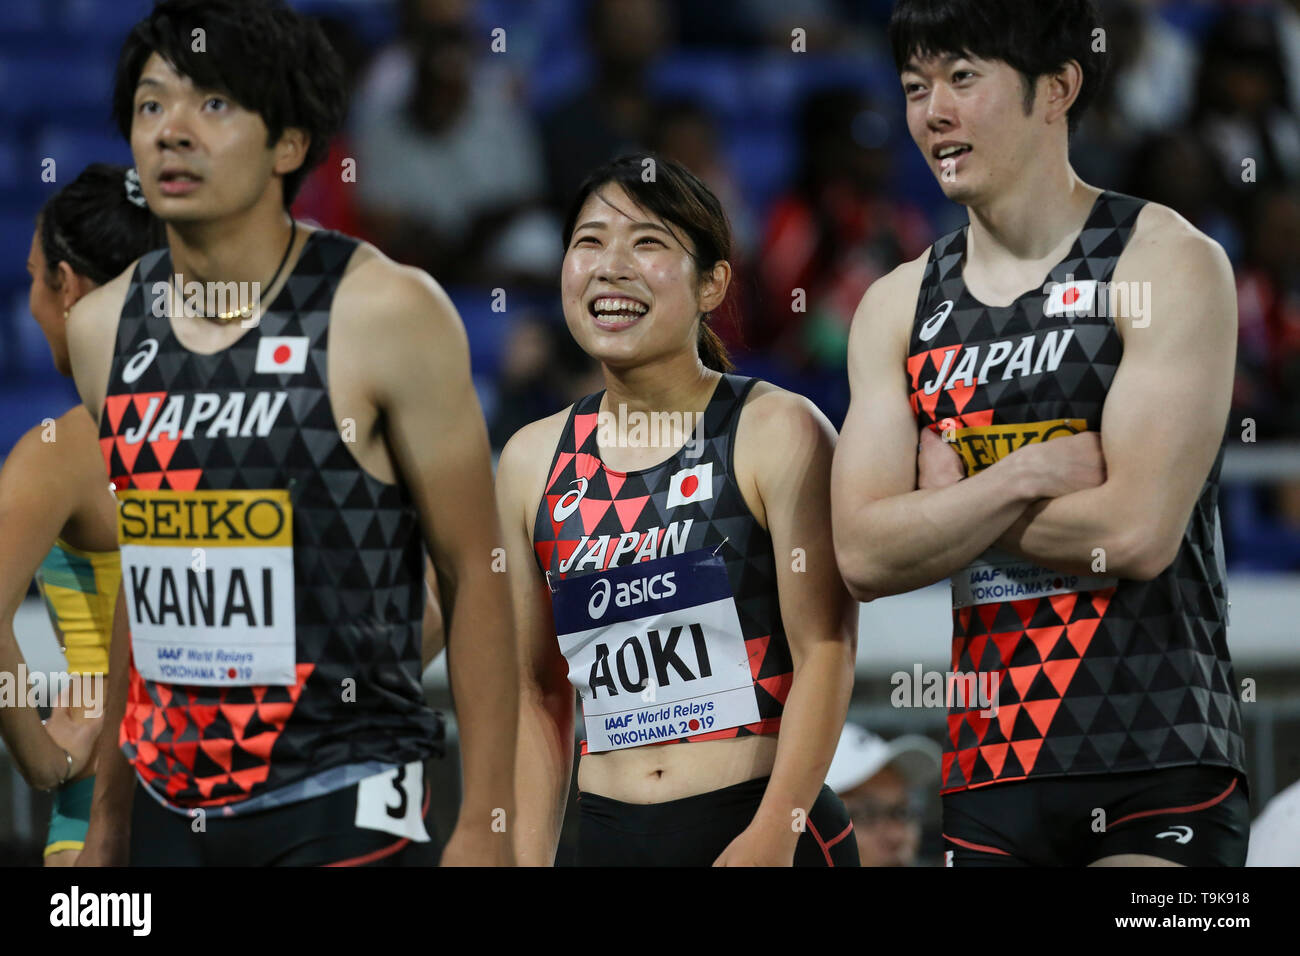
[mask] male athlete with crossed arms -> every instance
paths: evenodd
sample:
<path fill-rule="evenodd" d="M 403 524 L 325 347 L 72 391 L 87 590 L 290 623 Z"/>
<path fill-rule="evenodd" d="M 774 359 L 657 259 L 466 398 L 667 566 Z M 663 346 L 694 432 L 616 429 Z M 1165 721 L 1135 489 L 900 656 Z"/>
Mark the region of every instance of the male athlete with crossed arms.
<path fill-rule="evenodd" d="M 1236 303 L 1231 269 L 1222 249 L 1170 209 L 1082 183 L 1069 164 L 1069 133 L 1097 89 L 1104 57 L 1094 49 L 1099 22 L 1089 0 L 899 0 L 889 29 L 911 133 L 949 199 L 967 206 L 970 223 L 872 285 L 855 313 L 849 355 L 852 401 L 835 457 L 832 486 L 837 558 L 849 589 L 862 601 L 952 578 L 953 672 L 998 689 L 993 708 L 956 693 L 950 701 L 943 767 L 944 835 L 951 862 L 960 865 L 1242 865 L 1248 825 L 1240 713 L 1226 644 L 1227 596 L 1218 540 L 1217 481 L 1234 365 Z"/>

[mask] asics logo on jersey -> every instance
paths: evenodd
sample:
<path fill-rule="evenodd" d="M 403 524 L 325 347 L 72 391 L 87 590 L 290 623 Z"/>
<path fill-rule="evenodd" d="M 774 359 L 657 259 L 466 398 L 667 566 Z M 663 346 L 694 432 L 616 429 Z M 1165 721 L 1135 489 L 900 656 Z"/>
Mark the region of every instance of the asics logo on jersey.
<path fill-rule="evenodd" d="M 1178 844 L 1186 844 L 1193 838 L 1193 828 L 1183 825 L 1170 826 L 1169 830 L 1157 834 L 1157 839 L 1169 837 L 1174 839 Z"/>
<path fill-rule="evenodd" d="M 556 503 L 552 513 L 553 520 L 557 522 L 563 522 L 577 509 L 588 487 L 588 478 L 578 478 L 574 483 L 576 487 L 565 493 Z"/>
<path fill-rule="evenodd" d="M 931 317 L 925 321 L 918 333 L 918 338 L 922 341 L 929 341 L 936 335 L 951 312 L 954 305 L 953 300 L 945 300 Z"/>
<path fill-rule="evenodd" d="M 158 351 L 159 345 L 157 339 L 149 338 L 143 341 L 141 348 L 124 366 L 121 376 L 123 382 L 130 384 L 138 380 L 151 363 Z"/>
<path fill-rule="evenodd" d="M 608 605 L 611 592 L 611 584 L 606 578 L 596 582 L 592 590 L 598 592 L 592 595 L 588 605 L 588 616 L 593 619 L 598 619 L 603 616 Z"/>
<path fill-rule="evenodd" d="M 614 606 L 627 607 L 650 600 L 672 597 L 676 592 L 676 585 L 673 580 L 675 572 L 669 572 L 622 583 L 613 588 L 608 578 L 599 580 L 592 586 L 593 594 L 588 605 L 588 615 L 593 620 L 601 619 L 607 609 L 612 593 Z"/>

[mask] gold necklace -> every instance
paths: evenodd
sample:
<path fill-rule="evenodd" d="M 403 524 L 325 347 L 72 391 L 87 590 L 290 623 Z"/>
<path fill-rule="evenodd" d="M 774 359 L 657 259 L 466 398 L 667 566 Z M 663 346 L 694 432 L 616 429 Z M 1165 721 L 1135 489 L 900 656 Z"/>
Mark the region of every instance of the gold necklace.
<path fill-rule="evenodd" d="M 182 289 L 181 296 L 182 311 L 186 314 L 196 318 L 215 319 L 224 324 L 228 324 L 236 319 L 247 319 L 253 314 L 253 305 L 247 305 L 239 309 L 229 312 L 218 312 L 214 315 L 209 315 L 205 313 L 189 313 L 184 311 L 184 295 Z M 296 237 L 296 220 L 291 219 L 291 232 L 289 240 L 279 264 L 273 276 L 266 286 L 269 292 L 279 278 L 288 258 Z M 173 279 L 173 289 L 175 289 L 175 284 Z"/>

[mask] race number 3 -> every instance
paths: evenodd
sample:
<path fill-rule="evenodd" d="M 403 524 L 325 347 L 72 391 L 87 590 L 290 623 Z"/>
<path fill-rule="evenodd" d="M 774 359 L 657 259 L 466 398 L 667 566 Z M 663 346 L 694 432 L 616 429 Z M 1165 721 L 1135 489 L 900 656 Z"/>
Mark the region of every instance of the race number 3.
<path fill-rule="evenodd" d="M 358 785 L 355 824 L 358 828 L 378 830 L 410 839 L 415 842 L 426 842 L 430 839 L 424 825 L 421 811 L 424 797 L 423 762 L 413 761 L 407 764 L 363 779 Z"/>

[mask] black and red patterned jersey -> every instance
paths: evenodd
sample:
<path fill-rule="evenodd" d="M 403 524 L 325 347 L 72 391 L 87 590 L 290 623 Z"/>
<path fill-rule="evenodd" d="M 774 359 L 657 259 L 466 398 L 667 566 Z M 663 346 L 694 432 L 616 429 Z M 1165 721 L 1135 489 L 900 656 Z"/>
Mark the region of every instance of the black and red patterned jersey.
<path fill-rule="evenodd" d="M 650 743 L 711 740 L 776 733 L 793 677 L 793 664 L 781 616 L 772 539 L 750 511 L 735 478 L 733 458 L 736 431 L 744 402 L 756 379 L 723 374 L 691 440 L 660 464 L 633 472 L 613 471 L 600 459 L 598 437 L 610 445 L 617 433 L 617 410 L 599 411 L 604 391 L 584 397 L 572 407 L 550 468 L 544 495 L 538 505 L 533 536 L 535 557 L 550 585 L 558 638 L 583 701 L 588 730 L 582 753 Z M 635 424 L 625 433 L 634 440 Z"/>
<path fill-rule="evenodd" d="M 952 577 L 953 643 L 942 785 L 945 792 L 1028 777 L 1125 772 L 1193 764 L 1223 765 L 1245 772 L 1241 719 L 1226 642 L 1227 598 L 1216 507 L 1222 448 L 1199 494 L 1174 563 L 1150 582 L 1104 576 L 1104 554 L 1094 554 L 1094 575 L 1062 574 L 993 547 Z M 907 373 L 912 406 L 919 424 L 945 434 L 973 474 L 1024 445 L 1101 427 L 1103 405 L 1122 356 L 1122 342 L 1110 313 L 1113 301 L 1138 323 L 1145 290 L 1112 288 L 1111 277 L 1144 202 L 1108 191 L 1098 197 L 1071 251 L 1051 272 L 1042 289 L 1030 290 L 1007 307 L 990 307 L 976 300 L 963 281 L 966 227 L 936 241 L 926 266 L 910 340 Z"/>
<path fill-rule="evenodd" d="M 133 632 L 129 698 L 119 740 L 149 793 L 173 809 L 208 807 L 234 814 L 289 803 L 341 788 L 376 772 L 441 752 L 442 718 L 426 705 L 421 685 L 421 623 L 424 601 L 422 537 L 406 486 L 379 481 L 360 467 L 337 427 L 327 379 L 330 307 L 357 240 L 322 229 L 308 236 L 296 266 L 268 310 L 231 346 L 212 354 L 193 353 L 177 340 L 166 312 L 173 267 L 167 249 L 148 253 L 136 265 L 122 311 L 100 429 L 102 450 L 118 500 L 124 589 Z"/>

